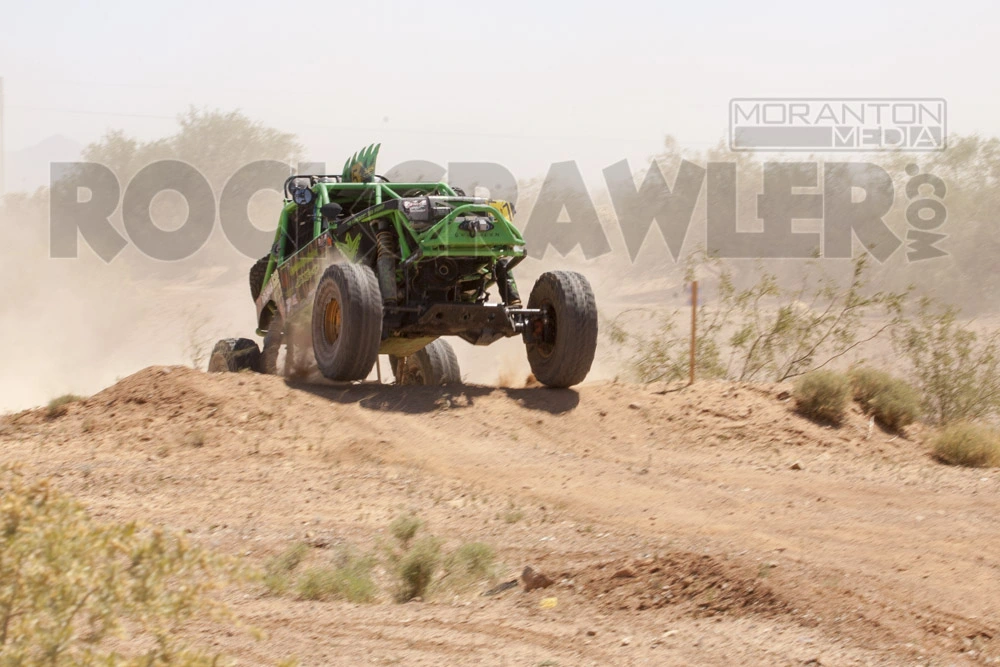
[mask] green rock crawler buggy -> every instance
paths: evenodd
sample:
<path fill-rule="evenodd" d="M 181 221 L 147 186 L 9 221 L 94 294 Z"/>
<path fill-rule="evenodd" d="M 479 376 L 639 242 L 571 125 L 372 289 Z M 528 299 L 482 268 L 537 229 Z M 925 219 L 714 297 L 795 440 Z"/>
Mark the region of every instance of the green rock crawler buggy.
<path fill-rule="evenodd" d="M 375 174 L 376 145 L 349 159 L 341 176 L 298 175 L 285 181 L 285 200 L 271 252 L 250 270 L 250 289 L 257 308 L 258 334 L 264 337 L 262 349 L 250 339 L 224 339 L 215 346 L 208 369 L 216 371 L 251 369 L 266 373 L 302 373 L 314 365 L 330 381 L 355 381 L 367 378 L 381 353 L 389 356 L 394 377 L 400 384 L 449 384 L 461 381 L 457 358 L 443 336 L 457 336 L 475 345 L 488 345 L 503 337 L 522 336 L 536 380 L 551 387 L 567 387 L 583 382 L 594 360 L 598 329 L 595 299 L 587 279 L 577 273 L 558 270 L 541 275 L 524 305 L 511 271 L 526 256 L 523 237 L 511 222 L 512 207 L 506 202 L 466 196 L 444 183 L 392 183 Z"/>

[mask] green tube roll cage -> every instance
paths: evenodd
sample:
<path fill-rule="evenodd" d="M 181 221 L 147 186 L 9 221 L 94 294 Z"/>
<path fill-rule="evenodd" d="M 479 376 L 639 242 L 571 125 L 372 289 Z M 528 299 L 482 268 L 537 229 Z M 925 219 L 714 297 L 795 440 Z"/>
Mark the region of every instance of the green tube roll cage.
<path fill-rule="evenodd" d="M 510 210 L 506 203 L 461 196 L 445 183 L 333 182 L 319 182 L 312 185 L 314 213 L 312 238 L 316 239 L 325 232 L 322 210 L 325 205 L 335 203 L 356 205 L 359 200 L 369 202 L 370 206 L 329 228 L 337 247 L 351 260 L 355 259 L 348 244 L 337 242 L 336 237 L 344 238 L 350 230 L 379 223 L 382 218 L 388 219 L 398 240 L 399 258 L 402 264 L 410 264 L 423 258 L 450 257 L 481 258 L 488 261 L 503 258 L 511 258 L 511 268 L 525 257 L 524 238 L 501 209 Z M 433 222 L 423 229 L 418 229 L 398 206 L 386 206 L 387 201 L 425 198 L 430 207 L 432 201 L 455 205 L 444 217 Z M 279 263 L 288 259 L 286 255 L 290 217 L 300 206 L 287 198 L 280 215 L 273 248 L 263 282 L 267 284 Z M 455 223 L 470 216 L 478 216 L 489 220 L 489 229 L 461 230 Z"/>

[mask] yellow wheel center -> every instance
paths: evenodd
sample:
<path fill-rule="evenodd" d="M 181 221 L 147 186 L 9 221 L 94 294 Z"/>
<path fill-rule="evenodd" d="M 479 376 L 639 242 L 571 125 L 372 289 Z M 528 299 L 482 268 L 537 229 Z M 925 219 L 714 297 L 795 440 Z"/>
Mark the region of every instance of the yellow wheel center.
<path fill-rule="evenodd" d="M 324 335 L 327 343 L 332 344 L 336 342 L 339 337 L 341 325 L 341 309 L 337 300 L 331 300 L 326 306 L 324 314 Z"/>

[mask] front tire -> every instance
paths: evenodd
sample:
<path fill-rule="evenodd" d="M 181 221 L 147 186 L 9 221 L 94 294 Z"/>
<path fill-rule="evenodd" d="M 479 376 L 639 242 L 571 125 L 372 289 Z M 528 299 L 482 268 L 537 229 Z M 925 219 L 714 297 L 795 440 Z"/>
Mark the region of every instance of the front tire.
<path fill-rule="evenodd" d="M 453 348 L 446 340 L 440 338 L 435 340 L 417 352 L 403 359 L 390 355 L 390 364 L 398 385 L 422 385 L 435 386 L 457 384 L 461 384 L 461 374 L 458 360 Z M 398 368 L 402 362 L 402 369 Z"/>
<path fill-rule="evenodd" d="M 370 267 L 359 264 L 334 264 L 327 268 L 320 280 L 315 293 L 312 317 L 312 330 L 313 348 L 318 368 L 326 379 L 337 381 L 363 380 L 368 376 L 377 359 L 381 338 L 383 309 L 377 278 Z"/>
<path fill-rule="evenodd" d="M 545 310 L 548 317 L 548 323 L 539 340 L 527 344 L 527 356 L 533 373 L 539 382 L 551 387 L 570 387 L 583 381 L 591 368 L 596 351 L 598 331 L 598 321 L 595 297 L 587 279 L 579 273 L 566 271 L 555 271 L 542 274 L 535 283 L 528 302 L 528 308 Z"/>
<path fill-rule="evenodd" d="M 208 366 L 208 372 L 238 372 L 244 370 L 253 370 L 259 364 L 260 351 L 256 342 L 252 340 L 243 338 L 232 338 L 218 341 L 211 354 Z"/>

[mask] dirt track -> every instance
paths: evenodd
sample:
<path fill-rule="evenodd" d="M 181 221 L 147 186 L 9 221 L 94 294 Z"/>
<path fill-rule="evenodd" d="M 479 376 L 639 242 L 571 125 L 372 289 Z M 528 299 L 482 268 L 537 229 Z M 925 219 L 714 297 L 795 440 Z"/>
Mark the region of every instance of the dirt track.
<path fill-rule="evenodd" d="M 817 426 L 794 415 L 781 386 L 708 383 L 674 392 L 628 384 L 593 384 L 572 390 L 298 385 L 255 374 L 213 375 L 173 367 L 145 369 L 49 420 L 42 409 L 5 417 L 0 424 L 0 462 L 23 461 L 32 473 L 51 476 L 101 518 L 138 519 L 185 531 L 202 544 L 258 562 L 303 539 L 326 549 L 346 542 L 370 549 L 396 514 L 412 509 L 449 543 L 481 539 L 497 548 L 508 580 L 529 563 L 557 580 L 551 589 L 481 597 L 484 586 L 403 605 L 305 602 L 252 590 L 231 594 L 238 615 L 267 633 L 266 640 L 206 629 L 204 639 L 248 664 L 268 664 L 293 653 L 305 665 L 374 663 L 427 664 L 919 664 L 986 663 L 1000 654 L 1000 472 L 951 468 L 931 461 L 917 428 L 905 438 L 885 434 L 856 412 L 839 430 Z M 539 608 L 545 597 L 557 597 L 554 609 Z"/>

